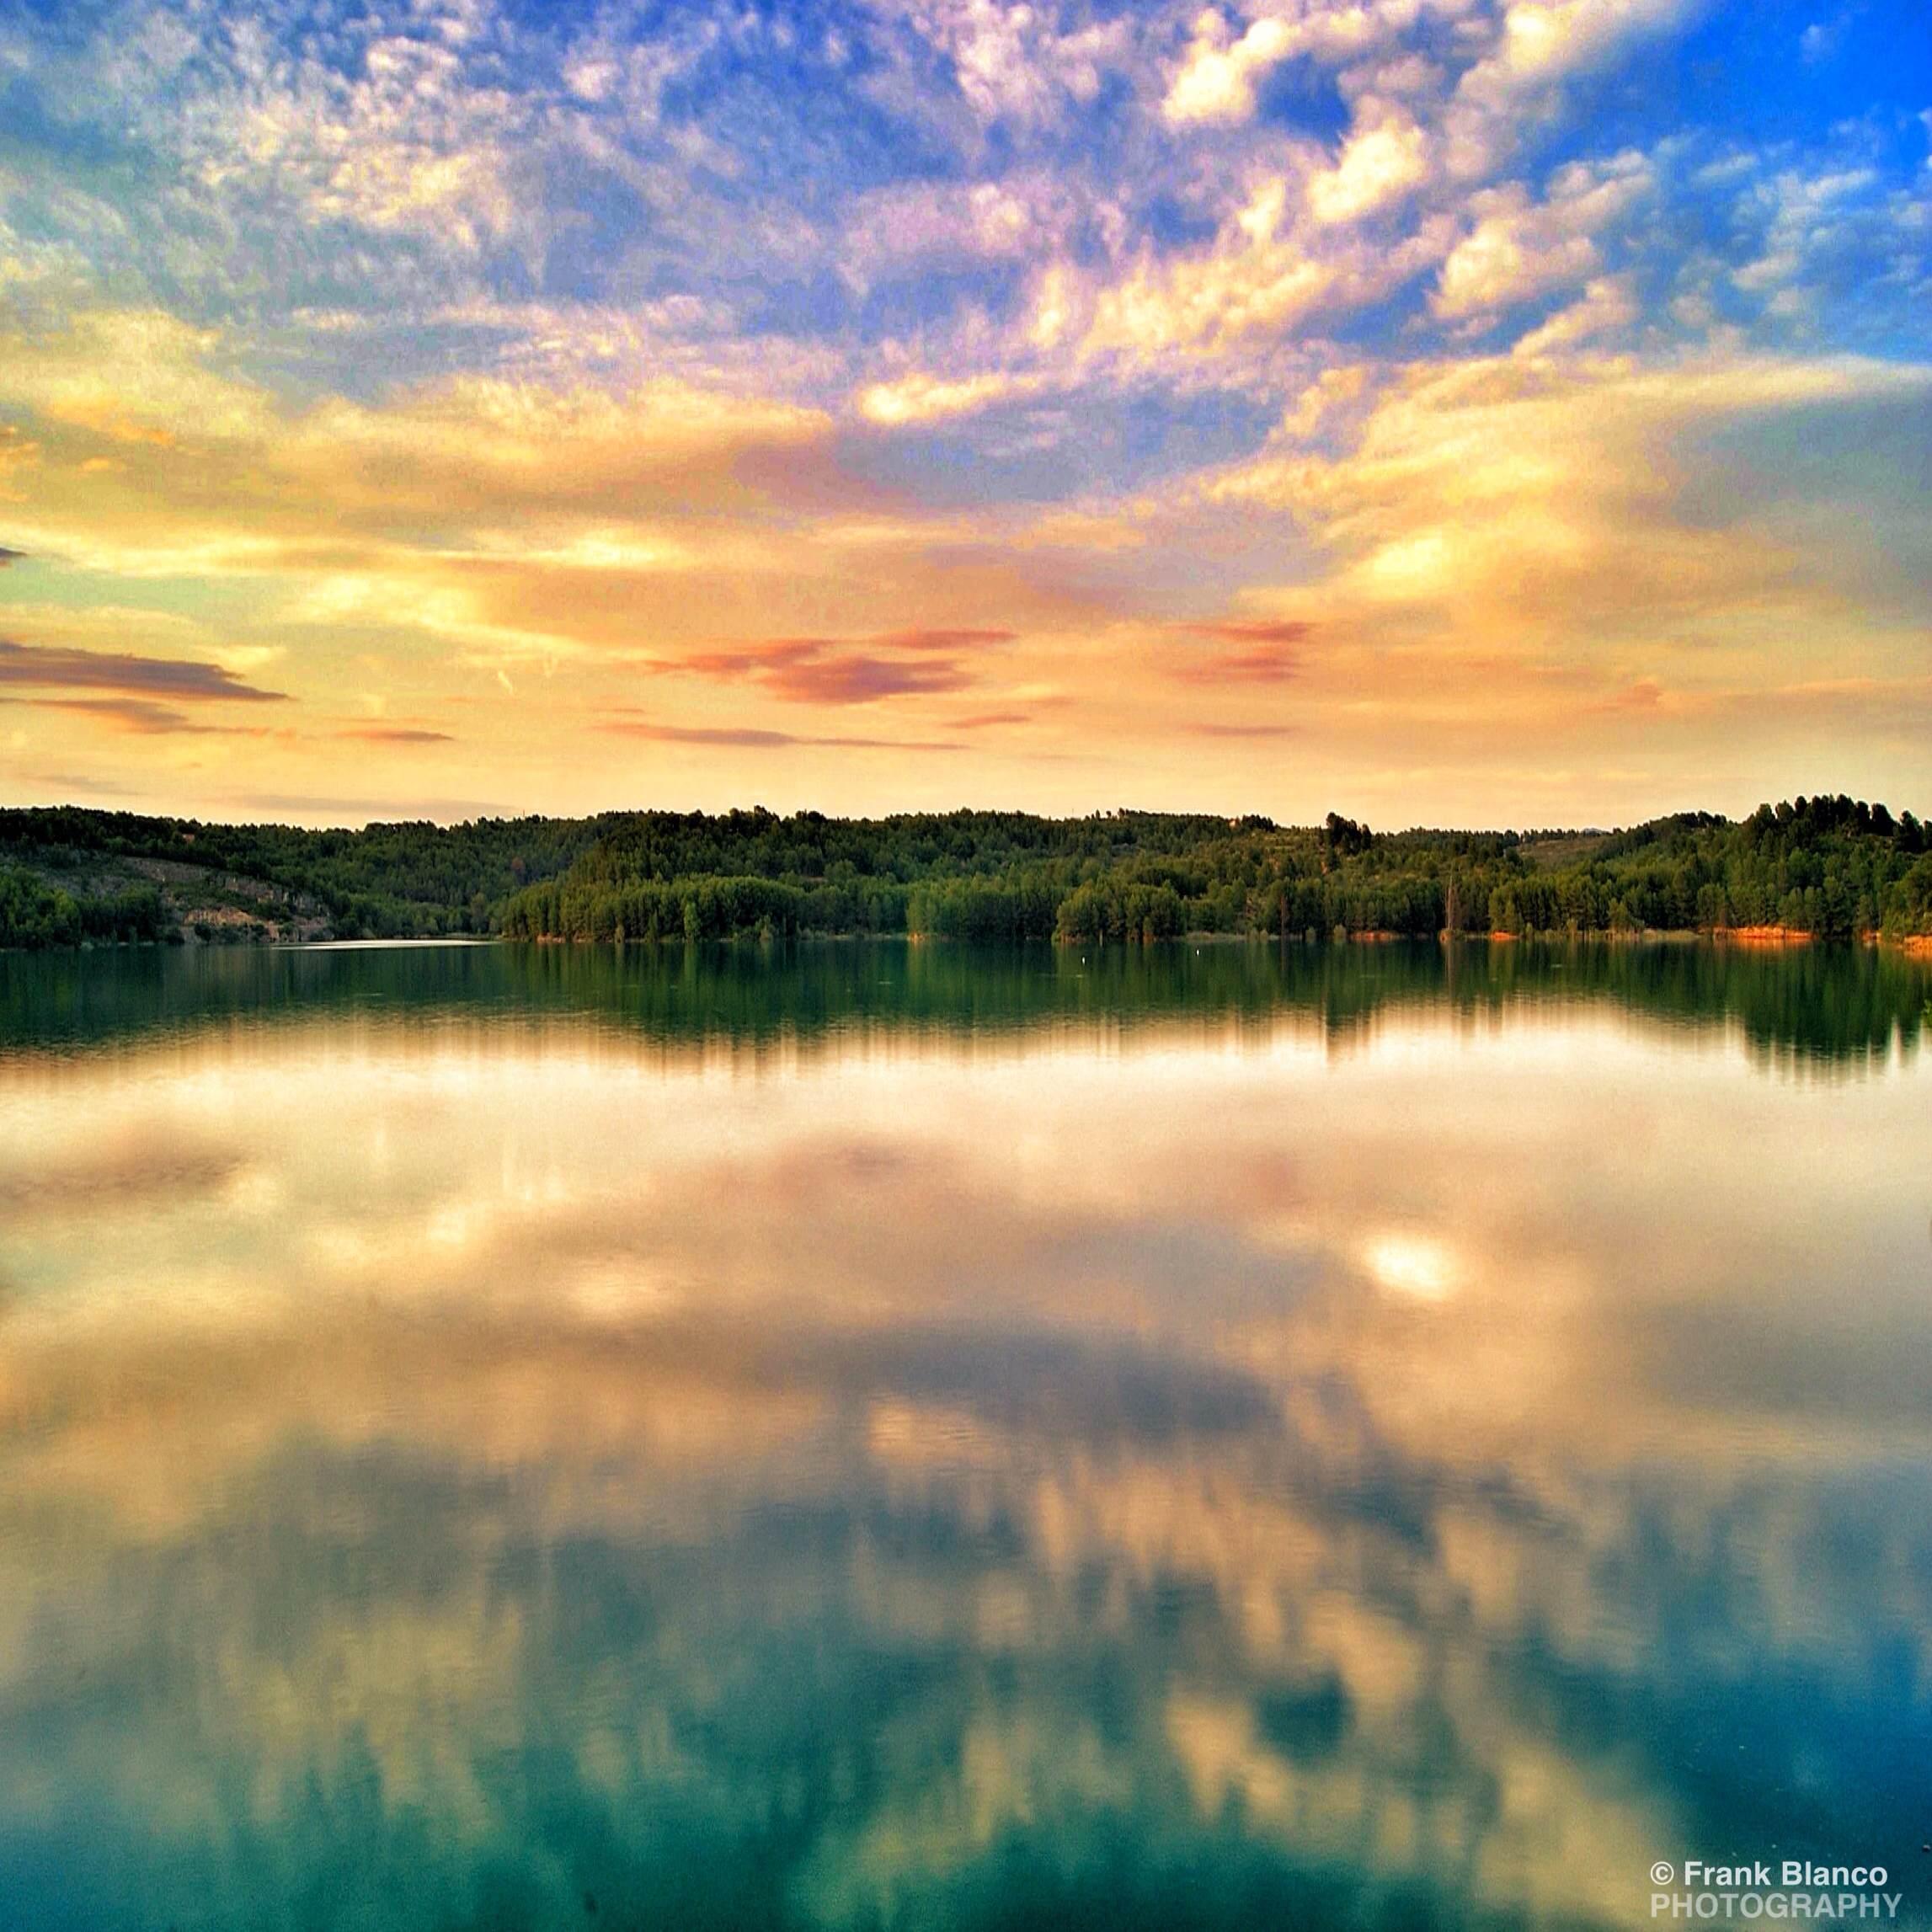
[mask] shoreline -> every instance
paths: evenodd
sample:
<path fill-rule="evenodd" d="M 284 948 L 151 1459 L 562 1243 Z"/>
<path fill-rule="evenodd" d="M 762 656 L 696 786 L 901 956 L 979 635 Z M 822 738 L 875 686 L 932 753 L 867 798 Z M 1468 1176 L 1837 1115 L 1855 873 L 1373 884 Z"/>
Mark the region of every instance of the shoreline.
<path fill-rule="evenodd" d="M 155 939 L 90 940 L 63 946 L 0 946 L 0 958 L 41 953 L 67 955 L 156 950 L 218 953 L 358 952 L 409 948 L 463 949 L 501 945 L 579 948 L 857 943 L 887 942 L 923 947 L 1169 947 L 1187 946 L 1296 947 L 1310 951 L 1340 946 L 1681 946 L 1701 944 L 1717 949 L 1773 952 L 1810 947 L 1871 947 L 1932 960 L 1932 933 L 1889 935 L 1876 931 L 1825 935 L 1782 926 L 1749 927 L 1543 930 L 1406 933 L 1383 929 L 1328 933 L 1198 931 L 1150 939 L 1056 935 L 1024 938 L 970 940 L 931 932 L 812 931 L 764 937 L 754 931 L 693 940 L 682 936 L 616 939 L 547 933 L 526 937 L 503 933 L 401 935 L 377 937 L 289 938 L 253 935 L 216 941 L 179 934 Z"/>

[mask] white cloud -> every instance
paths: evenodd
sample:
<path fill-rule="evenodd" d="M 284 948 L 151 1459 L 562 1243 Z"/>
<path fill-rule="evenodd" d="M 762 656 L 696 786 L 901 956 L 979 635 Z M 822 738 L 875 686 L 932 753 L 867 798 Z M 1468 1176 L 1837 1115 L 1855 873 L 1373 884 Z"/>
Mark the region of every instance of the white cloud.
<path fill-rule="evenodd" d="M 1186 61 L 1173 77 L 1163 105 L 1164 115 L 1171 125 L 1238 122 L 1252 116 L 1257 108 L 1255 88 L 1257 79 L 1289 55 L 1296 38 L 1289 22 L 1269 17 L 1255 22 L 1238 40 L 1233 39 L 1223 17 L 1211 8 L 1199 15 Z"/>
<path fill-rule="evenodd" d="M 1494 68 L 1516 83 L 1542 83 L 1603 64 L 1633 37 L 1674 26 L 1689 11 L 1685 0 L 1517 0 L 1505 9 L 1500 48 L 1493 59 Z"/>
<path fill-rule="evenodd" d="M 472 248 L 510 232 L 517 213 L 509 158 L 522 119 L 522 104 L 501 90 L 478 85 L 467 69 L 461 35 L 378 35 L 361 48 L 358 71 L 344 72 L 312 54 L 291 61 L 256 32 L 237 29 L 234 37 L 236 88 L 210 92 L 191 105 L 185 120 L 191 172 L 207 189 L 251 190 L 265 186 L 291 201 L 311 221 L 343 220 L 373 230 L 421 233 Z"/>
<path fill-rule="evenodd" d="M 1490 208 L 1444 264 L 1433 307 L 1439 317 L 1456 318 L 1508 306 L 1558 286 L 1579 281 L 1596 268 L 1598 259 L 1594 243 L 1588 235 L 1540 222 L 1522 190 L 1514 188 L 1485 197 Z"/>
<path fill-rule="evenodd" d="M 1390 115 L 1352 136 L 1335 166 L 1310 178 L 1306 189 L 1310 210 L 1319 222 L 1348 222 L 1384 207 L 1405 195 L 1428 177 L 1428 141 L 1422 129 L 1404 115 Z"/>
<path fill-rule="evenodd" d="M 1038 380 L 996 371 L 969 376 L 949 379 L 919 371 L 870 385 L 860 392 L 856 401 L 860 414 L 881 427 L 913 425 L 964 415 L 1038 389 Z"/>
<path fill-rule="evenodd" d="M 1197 350 L 1225 348 L 1253 334 L 1278 332 L 1310 313 L 1334 286 L 1336 270 L 1289 243 L 1263 236 L 1251 237 L 1246 246 L 1220 248 L 1208 254 L 1164 265 L 1146 259 L 1129 277 L 1100 291 L 1083 348 L 1089 352 L 1123 350 L 1143 360 L 1170 350 Z"/>
<path fill-rule="evenodd" d="M 1653 184 L 1650 165 L 1642 156 L 1627 153 L 1598 166 L 1572 165 L 1554 177 L 1547 200 L 1534 204 L 1519 184 L 1482 192 L 1471 199 L 1476 223 L 1444 261 L 1432 306 L 1436 315 L 1449 320 L 1492 313 L 1558 288 L 1581 284 L 1597 272 L 1601 259 L 1596 237 L 1617 222 Z"/>
<path fill-rule="evenodd" d="M 1059 32 L 1049 8 L 1027 3 L 1003 5 L 996 0 L 898 0 L 881 9 L 902 19 L 950 60 L 958 89 L 975 116 L 984 123 L 1006 118 L 1027 125 L 1049 121 L 1065 102 L 1089 103 L 1097 96 L 1107 72 L 1126 60 L 1131 43 L 1132 24 L 1124 19 Z"/>
<path fill-rule="evenodd" d="M 1305 177 L 1274 176 L 1250 184 L 1246 201 L 1230 213 L 1213 245 L 1189 254 L 1164 258 L 1147 249 L 1127 273 L 1094 288 L 1066 269 L 1043 280 L 1033 340 L 1042 348 L 1078 334 L 1081 359 L 1103 355 L 1142 368 L 1162 365 L 1178 376 L 1191 364 L 1212 358 L 1231 380 L 1273 385 L 1284 374 L 1305 382 L 1307 365 L 1294 355 L 1296 336 L 1319 314 L 1359 309 L 1440 262 L 1453 243 L 1453 232 L 1447 216 L 1427 212 L 1409 232 L 1374 243 L 1341 221 L 1325 223 L 1303 214 Z M 1263 376 L 1264 368 L 1285 358 L 1276 376 Z"/>
<path fill-rule="evenodd" d="M 1589 282 L 1582 296 L 1518 339 L 1513 347 L 1512 355 L 1521 358 L 1544 355 L 1626 328 L 1636 320 L 1640 310 L 1628 277 L 1602 277 Z"/>
<path fill-rule="evenodd" d="M 1292 57 L 1305 55 L 1330 65 L 1371 55 L 1415 24 L 1422 9 L 1419 0 L 1369 0 L 1369 3 L 1332 4 L 1324 0 L 1305 0 L 1293 10 L 1263 13 L 1237 36 L 1220 11 L 1211 6 L 1197 16 L 1187 55 L 1171 74 L 1161 109 L 1170 125 L 1238 124 L 1251 118 L 1257 109 L 1257 86 L 1271 71 Z"/>
<path fill-rule="evenodd" d="M 1806 27 L 1800 37 L 1799 47 L 1801 58 L 1809 65 L 1820 64 L 1835 57 L 1849 23 L 1847 18 L 1841 16 L 1836 19 L 1814 22 Z"/>
<path fill-rule="evenodd" d="M 1500 29 L 1487 54 L 1463 74 L 1446 118 L 1452 166 L 1460 177 L 1470 179 L 1491 173 L 1518 141 L 1526 127 L 1551 113 L 1564 82 L 1612 64 L 1641 37 L 1662 34 L 1681 24 L 1703 0 L 1513 0 L 1504 8 Z"/>

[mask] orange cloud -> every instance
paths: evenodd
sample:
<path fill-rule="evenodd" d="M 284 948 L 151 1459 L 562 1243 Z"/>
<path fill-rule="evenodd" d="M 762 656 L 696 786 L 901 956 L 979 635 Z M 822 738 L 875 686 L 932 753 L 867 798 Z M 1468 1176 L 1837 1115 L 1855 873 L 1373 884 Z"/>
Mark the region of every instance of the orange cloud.
<path fill-rule="evenodd" d="M 39 708 L 79 715 L 100 721 L 116 729 L 137 735 L 155 736 L 176 734 L 265 736 L 264 729 L 211 724 L 192 719 L 173 707 L 136 697 L 116 696 L 88 697 L 48 696 L 25 700 L 7 698 L 0 702 L 30 704 Z"/>
<path fill-rule="evenodd" d="M 964 747 L 944 741 L 878 739 L 840 735 L 806 735 L 773 729 L 746 727 L 691 727 L 671 725 L 643 719 L 621 718 L 602 721 L 596 729 L 606 734 L 674 744 L 752 750 L 773 750 L 806 747 L 880 750 L 955 752 Z"/>
<path fill-rule="evenodd" d="M 1018 633 L 1008 629 L 988 627 L 940 628 L 926 627 L 884 632 L 864 641 L 886 648 L 919 651 L 951 651 L 985 645 L 994 645 L 1014 642 Z"/>
<path fill-rule="evenodd" d="M 1179 627 L 1191 633 L 1241 646 L 1204 658 L 1196 657 L 1175 670 L 1172 675 L 1184 681 L 1199 684 L 1284 682 L 1298 675 L 1301 664 L 1294 647 L 1302 642 L 1316 627 L 1304 620 L 1221 620 L 1189 623 Z"/>
<path fill-rule="evenodd" d="M 905 629 L 857 639 L 806 636 L 778 638 L 731 648 L 694 653 L 657 668 L 721 679 L 750 678 L 788 702 L 841 705 L 870 703 L 890 696 L 942 693 L 962 688 L 972 681 L 972 674 L 954 654 L 965 649 L 1011 642 L 1017 633 L 992 627 Z"/>

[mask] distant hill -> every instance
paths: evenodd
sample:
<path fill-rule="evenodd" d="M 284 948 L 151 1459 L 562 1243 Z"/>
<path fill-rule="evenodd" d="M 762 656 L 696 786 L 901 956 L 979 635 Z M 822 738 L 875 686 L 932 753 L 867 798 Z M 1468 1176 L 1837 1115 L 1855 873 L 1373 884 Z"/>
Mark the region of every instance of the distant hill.
<path fill-rule="evenodd" d="M 1155 940 L 1197 932 L 1271 937 L 1737 931 L 1826 937 L 1932 933 L 1932 835 L 1914 816 L 1839 795 L 1763 806 L 1742 822 L 1694 812 L 1616 831 L 1376 831 L 1334 814 L 1318 827 L 1280 827 L 1269 819 L 1123 811 L 1069 819 L 974 810 L 847 820 L 819 814 L 615 813 L 583 819 L 483 819 L 446 829 L 425 823 L 374 824 L 356 831 L 216 824 L 64 807 L 0 811 L 0 946 L 169 940 L 211 942 L 493 933 L 527 939 L 599 940 L 902 932 L 971 939 Z"/>

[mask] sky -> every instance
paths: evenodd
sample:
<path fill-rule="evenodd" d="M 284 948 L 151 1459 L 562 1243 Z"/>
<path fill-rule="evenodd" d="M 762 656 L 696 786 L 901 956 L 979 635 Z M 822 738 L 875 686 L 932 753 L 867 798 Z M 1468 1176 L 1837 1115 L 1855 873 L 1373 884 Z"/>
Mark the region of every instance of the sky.
<path fill-rule="evenodd" d="M 1932 810 L 1932 34 L 1920 0 L 1268 0 L 1268 4 L 900 0 L 723 6 L 362 0 L 240 8 L 209 0 L 0 0 L 0 799 L 318 823 L 636 807 L 1183 809 L 1409 825 L 1592 825 L 1830 790 Z"/>

